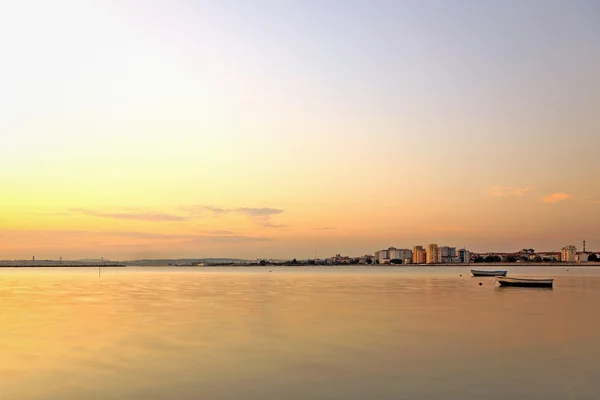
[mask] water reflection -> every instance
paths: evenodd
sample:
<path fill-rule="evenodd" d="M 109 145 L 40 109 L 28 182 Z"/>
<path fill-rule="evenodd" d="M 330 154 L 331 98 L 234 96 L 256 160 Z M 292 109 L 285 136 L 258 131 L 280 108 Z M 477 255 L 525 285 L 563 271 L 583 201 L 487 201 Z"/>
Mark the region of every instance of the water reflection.
<path fill-rule="evenodd" d="M 161 399 L 167 398 L 254 399 L 324 399 L 505 398 L 510 396 L 550 398 L 596 398 L 600 329 L 594 310 L 600 298 L 600 274 L 593 269 L 572 269 L 569 273 L 552 269 L 517 270 L 523 275 L 557 276 L 554 290 L 499 288 L 482 279 L 472 279 L 465 268 L 389 269 L 239 269 L 137 269 L 105 269 L 100 277 L 93 270 L 0 270 L 0 392 L 8 399 L 86 398 Z"/>

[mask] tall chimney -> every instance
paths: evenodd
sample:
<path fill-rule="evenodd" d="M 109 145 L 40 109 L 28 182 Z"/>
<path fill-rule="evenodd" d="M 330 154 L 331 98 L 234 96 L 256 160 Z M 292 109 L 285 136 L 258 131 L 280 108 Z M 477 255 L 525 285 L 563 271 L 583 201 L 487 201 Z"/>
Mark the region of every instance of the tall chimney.
<path fill-rule="evenodd" d="M 583 253 L 586 253 L 585 240 L 583 242 Z"/>

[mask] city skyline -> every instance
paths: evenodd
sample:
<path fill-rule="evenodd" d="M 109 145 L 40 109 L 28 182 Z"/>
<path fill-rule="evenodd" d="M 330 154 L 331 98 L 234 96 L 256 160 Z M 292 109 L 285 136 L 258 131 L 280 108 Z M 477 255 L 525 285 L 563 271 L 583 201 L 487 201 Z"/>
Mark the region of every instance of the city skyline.
<path fill-rule="evenodd" d="M 536 250 L 532 248 L 523 248 L 518 250 L 504 251 L 484 251 L 474 252 L 467 248 L 430 243 L 425 246 L 416 245 L 411 248 L 397 248 L 393 246 L 384 249 L 368 252 L 364 255 L 351 254 L 346 256 L 338 253 L 334 256 L 317 256 L 317 252 L 307 258 L 299 257 L 280 258 L 268 257 L 255 258 L 243 257 L 213 257 L 209 256 L 195 257 L 191 256 L 183 257 L 162 258 L 162 260 L 186 260 L 203 259 L 244 260 L 248 261 L 257 260 L 273 260 L 288 261 L 297 259 L 306 261 L 313 260 L 320 260 L 341 258 L 346 259 L 353 259 L 369 257 L 379 261 L 388 263 L 393 259 L 400 260 L 405 263 L 416 264 L 439 264 L 468 263 L 471 258 L 477 255 L 514 255 L 518 254 L 532 256 L 538 255 L 555 257 L 556 259 L 579 262 L 579 255 L 600 254 L 600 250 L 588 249 L 585 239 L 580 250 L 578 246 L 571 244 L 563 246 L 559 251 L 553 250 Z M 103 257 L 93 258 L 71 258 L 59 256 L 58 259 L 48 258 L 37 259 L 35 254 L 29 259 L 22 258 L 6 259 L 0 259 L 0 262 L 18 261 L 35 263 L 44 261 L 59 262 L 67 262 L 92 261 L 96 262 L 113 261 L 117 262 L 142 261 L 142 259 L 114 259 L 110 260 Z M 161 258 L 146 258 L 146 260 L 161 260 Z M 584 261 L 587 262 L 587 255 Z"/>
<path fill-rule="evenodd" d="M 600 6 L 595 1 L 510 1 L 481 4 L 473 1 L 441 2 L 205 2 L 61 2 L 8 2 L 0 7 L 0 42 L 5 52 L 0 70 L 0 129 L 4 134 L 0 149 L 0 260 L 26 256 L 123 259 L 199 257 L 278 258 L 309 257 L 313 254 L 363 254 L 394 245 L 412 249 L 415 243 L 448 243 L 477 252 L 506 251 L 529 247 L 551 251 L 586 240 L 589 249 L 600 249 L 600 190 L 598 186 L 600 105 Z"/>

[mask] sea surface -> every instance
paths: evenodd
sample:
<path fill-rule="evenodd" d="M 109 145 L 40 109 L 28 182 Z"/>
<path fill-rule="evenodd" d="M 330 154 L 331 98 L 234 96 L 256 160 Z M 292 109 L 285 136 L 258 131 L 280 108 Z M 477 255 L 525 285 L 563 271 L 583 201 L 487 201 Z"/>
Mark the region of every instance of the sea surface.
<path fill-rule="evenodd" d="M 375 399 L 600 399 L 600 267 L 510 267 L 509 276 L 555 277 L 554 289 L 500 288 L 492 278 L 471 278 L 468 267 L 327 267 L 120 268 L 88 268 L 0 268 L 0 399 L 17 399 Z"/>

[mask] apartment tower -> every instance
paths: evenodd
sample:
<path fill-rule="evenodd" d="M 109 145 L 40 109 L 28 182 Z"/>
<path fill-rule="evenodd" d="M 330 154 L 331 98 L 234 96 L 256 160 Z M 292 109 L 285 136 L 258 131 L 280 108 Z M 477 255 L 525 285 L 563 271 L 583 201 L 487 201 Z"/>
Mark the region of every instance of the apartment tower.
<path fill-rule="evenodd" d="M 438 252 L 438 245 L 436 244 L 429 244 L 427 248 L 426 260 L 427 264 L 435 264 L 440 262 Z"/>
<path fill-rule="evenodd" d="M 413 263 L 416 264 L 425 264 L 426 262 L 426 250 L 421 246 L 415 246 L 413 249 Z"/>

